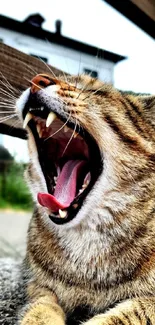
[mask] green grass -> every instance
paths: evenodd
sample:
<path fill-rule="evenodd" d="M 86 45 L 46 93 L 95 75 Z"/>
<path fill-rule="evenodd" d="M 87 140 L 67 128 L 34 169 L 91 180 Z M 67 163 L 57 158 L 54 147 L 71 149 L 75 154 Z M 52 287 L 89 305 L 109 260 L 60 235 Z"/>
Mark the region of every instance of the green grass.
<path fill-rule="evenodd" d="M 4 174 L 0 173 L 0 208 L 8 208 L 21 209 L 28 210 L 32 209 L 33 205 L 30 193 L 24 179 L 23 173 L 24 173 L 25 166 L 22 164 L 20 164 L 13 162 L 10 167 L 8 167 Z"/>

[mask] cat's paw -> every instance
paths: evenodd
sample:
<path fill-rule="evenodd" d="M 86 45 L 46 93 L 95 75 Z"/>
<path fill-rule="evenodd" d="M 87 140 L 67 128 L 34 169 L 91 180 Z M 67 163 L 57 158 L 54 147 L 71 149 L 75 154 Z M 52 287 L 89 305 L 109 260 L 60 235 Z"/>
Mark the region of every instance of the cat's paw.
<path fill-rule="evenodd" d="M 49 302 L 45 301 L 45 303 L 40 303 L 44 301 L 42 300 L 40 299 L 39 303 L 33 304 L 30 307 L 25 314 L 20 324 L 21 325 L 65 325 L 65 316 L 60 306 L 55 303 L 51 304 L 51 302 Z"/>
<path fill-rule="evenodd" d="M 155 325 L 155 299 L 154 297 L 150 297 L 148 298 L 127 300 L 119 304 L 114 308 L 108 311 L 104 314 L 99 314 L 89 320 L 81 325 L 109 325 L 128 324 L 133 325 L 146 324 L 150 324 Z"/>
<path fill-rule="evenodd" d="M 123 318 L 115 315 L 109 315 L 101 314 L 92 318 L 88 321 L 81 324 L 82 325 L 112 325 L 125 324 L 129 324 L 128 322 L 130 321 L 130 325 L 139 325 L 139 319 L 133 318 L 129 319 L 129 317 L 128 316 L 124 314 L 123 316 L 124 316 Z"/>
<path fill-rule="evenodd" d="M 36 282 L 32 282 L 28 284 L 27 290 L 28 296 L 30 301 L 25 307 L 22 314 L 23 316 L 22 320 L 18 323 L 21 325 L 65 325 L 65 315 L 62 309 L 58 303 L 56 295 L 51 291 L 46 288 L 38 286 Z"/>

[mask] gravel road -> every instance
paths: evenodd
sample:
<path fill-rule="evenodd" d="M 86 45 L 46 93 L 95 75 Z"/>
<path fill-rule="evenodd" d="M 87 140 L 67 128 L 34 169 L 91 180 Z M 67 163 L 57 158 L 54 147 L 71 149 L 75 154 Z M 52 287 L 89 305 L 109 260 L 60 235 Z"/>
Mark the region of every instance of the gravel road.
<path fill-rule="evenodd" d="M 25 253 L 27 232 L 28 226 L 30 219 L 32 213 L 23 212 L 23 211 L 18 212 L 9 210 L 0 210 L 0 257 L 9 256 L 17 258 L 17 259 L 23 257 Z"/>

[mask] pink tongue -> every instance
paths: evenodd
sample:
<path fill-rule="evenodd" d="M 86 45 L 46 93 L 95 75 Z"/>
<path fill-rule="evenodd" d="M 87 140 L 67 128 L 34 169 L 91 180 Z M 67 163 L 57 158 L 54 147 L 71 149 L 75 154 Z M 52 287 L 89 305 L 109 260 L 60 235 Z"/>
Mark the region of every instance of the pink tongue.
<path fill-rule="evenodd" d="M 79 174 L 82 170 L 86 163 L 85 161 L 75 160 L 69 160 L 63 167 L 63 168 L 58 178 L 55 190 L 53 195 L 46 193 L 38 193 L 38 202 L 43 206 L 48 208 L 53 212 L 58 212 L 59 209 L 63 209 L 69 207 L 69 206 L 74 199 L 76 195 L 76 192 L 77 178 Z"/>

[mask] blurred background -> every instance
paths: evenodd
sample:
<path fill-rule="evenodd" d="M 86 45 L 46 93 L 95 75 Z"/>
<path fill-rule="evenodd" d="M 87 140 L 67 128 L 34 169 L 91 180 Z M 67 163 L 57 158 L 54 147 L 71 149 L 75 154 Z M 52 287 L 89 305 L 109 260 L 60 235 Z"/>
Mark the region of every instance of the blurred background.
<path fill-rule="evenodd" d="M 110 0 L 106 1 L 100 0 L 61 0 L 27 1 L 23 2 L 18 0 L 6 0 L 1 4 L 0 13 L 0 44 L 6 44 L 36 58 L 69 74 L 75 74 L 82 73 L 89 74 L 113 85 L 117 88 L 142 93 L 155 93 L 155 47 L 154 43 L 155 31 L 155 0 L 128 0 L 120 1 Z M 0 133 L 0 256 L 13 256 L 17 258 L 23 256 L 25 249 L 26 233 L 33 205 L 29 192 L 24 180 L 23 172 L 28 162 L 26 141 L 18 138 L 5 135 Z M 33 68 L 28 67 L 30 79 L 36 74 Z M 5 76 L 0 76 L 2 83 Z"/>

